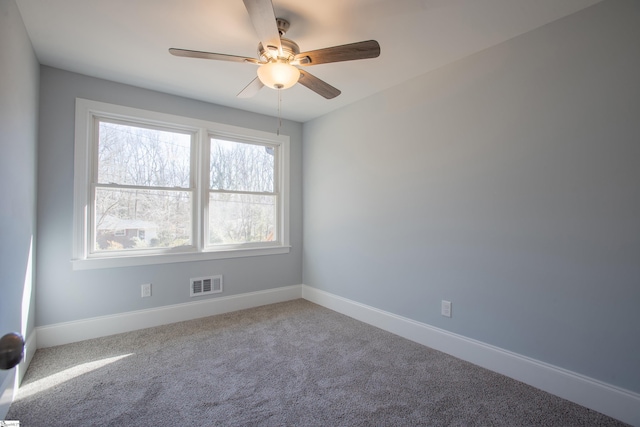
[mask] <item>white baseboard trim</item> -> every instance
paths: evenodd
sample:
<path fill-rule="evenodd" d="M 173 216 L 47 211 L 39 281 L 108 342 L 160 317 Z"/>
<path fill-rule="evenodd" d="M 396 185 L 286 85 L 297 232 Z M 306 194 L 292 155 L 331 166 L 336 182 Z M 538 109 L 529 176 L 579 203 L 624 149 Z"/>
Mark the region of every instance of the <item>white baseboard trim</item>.
<path fill-rule="evenodd" d="M 640 394 L 611 385 L 571 371 L 441 329 L 356 302 L 306 285 L 302 285 L 302 298 L 371 325 L 509 377 L 635 426 L 640 426 Z"/>
<path fill-rule="evenodd" d="M 199 301 L 123 313 L 37 327 L 37 348 L 49 347 L 136 330 L 220 314 L 301 298 L 302 294 L 301 284 L 285 287 L 230 296 L 214 298 Z"/>

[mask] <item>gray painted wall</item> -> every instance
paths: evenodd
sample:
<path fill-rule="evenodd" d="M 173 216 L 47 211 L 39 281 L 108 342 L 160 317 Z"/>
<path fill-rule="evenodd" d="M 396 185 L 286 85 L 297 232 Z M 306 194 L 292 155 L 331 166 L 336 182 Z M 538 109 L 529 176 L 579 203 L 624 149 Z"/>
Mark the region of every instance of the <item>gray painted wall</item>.
<path fill-rule="evenodd" d="M 275 118 L 241 111 L 98 79 L 44 66 L 41 70 L 38 202 L 38 226 L 39 232 L 37 269 L 38 285 L 36 322 L 38 326 L 194 301 L 189 295 L 189 278 L 215 274 L 224 275 L 224 293 L 213 297 L 246 293 L 302 283 L 302 187 L 301 182 L 302 124 L 284 120 L 281 132 L 291 137 L 291 252 L 285 255 L 265 256 L 220 260 L 120 268 L 73 271 L 71 265 L 73 189 L 74 129 L 75 97 L 185 116 L 265 131 L 276 131 L 277 122 Z M 153 283 L 152 298 L 140 298 L 140 285 L 144 283 Z"/>
<path fill-rule="evenodd" d="M 304 124 L 304 283 L 317 288 L 635 391 L 640 392 L 640 139 L 640 2 L 632 0 L 609 0 L 308 123 Z M 453 318 L 440 316 L 441 299 L 453 301 Z"/>
<path fill-rule="evenodd" d="M 29 262 L 32 251 L 32 239 L 35 235 L 36 215 L 36 158 L 39 67 L 20 15 L 14 0 L 0 0 L 0 153 L 0 181 L 1 185 L 0 198 L 0 336 L 12 331 L 21 332 L 26 336 L 33 331 L 35 318 L 32 273 L 33 268 L 29 269 Z M 15 369 L 8 371 L 0 371 L 0 419 L 4 419 L 8 407 L 1 396 L 9 396 Z"/>

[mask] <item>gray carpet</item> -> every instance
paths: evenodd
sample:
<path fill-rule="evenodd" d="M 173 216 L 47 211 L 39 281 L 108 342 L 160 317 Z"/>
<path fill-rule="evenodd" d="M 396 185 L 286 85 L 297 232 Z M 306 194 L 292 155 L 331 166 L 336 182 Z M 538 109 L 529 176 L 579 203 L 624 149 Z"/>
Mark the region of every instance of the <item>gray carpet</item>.
<path fill-rule="evenodd" d="M 54 426 L 197 426 L 229 425 L 300 426 L 473 426 L 616 426 L 625 424 L 526 385 L 370 326 L 303 300 L 298 300 L 76 343 L 37 351 L 7 418 L 20 420 L 23 427 Z"/>

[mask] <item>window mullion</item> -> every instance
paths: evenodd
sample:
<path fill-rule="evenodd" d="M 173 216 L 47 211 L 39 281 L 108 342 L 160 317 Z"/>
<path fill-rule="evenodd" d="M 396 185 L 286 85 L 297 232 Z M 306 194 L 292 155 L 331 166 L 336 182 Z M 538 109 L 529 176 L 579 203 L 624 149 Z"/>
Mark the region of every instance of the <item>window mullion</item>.
<path fill-rule="evenodd" d="M 134 185 L 118 184 L 112 183 L 106 184 L 96 183 L 94 187 L 101 188 L 123 189 L 140 190 L 146 190 L 169 191 L 178 191 L 191 192 L 195 190 L 195 187 L 186 188 L 184 187 L 166 187 L 143 185 Z"/>
<path fill-rule="evenodd" d="M 198 219 L 198 250 L 203 250 L 206 245 L 208 233 L 209 233 L 208 214 L 209 197 L 208 196 L 209 182 L 210 142 L 209 144 L 210 135 L 206 129 L 201 129 L 199 133 L 198 144 L 198 153 L 197 157 L 199 161 L 198 164 L 198 209 L 197 213 Z"/>
<path fill-rule="evenodd" d="M 277 191 L 271 192 L 263 192 L 241 191 L 236 190 L 214 189 L 210 189 L 209 188 L 208 193 L 234 194 L 247 195 L 255 195 L 262 196 L 260 195 L 269 196 L 276 196 L 279 194 Z"/>
<path fill-rule="evenodd" d="M 89 174 L 90 178 L 89 195 L 87 206 L 87 221 L 86 242 L 85 240 L 86 247 L 85 252 L 87 255 L 93 253 L 95 249 L 96 229 L 96 184 L 98 180 L 98 164 L 99 158 L 98 154 L 99 134 L 99 118 L 91 113 L 91 140 L 89 146 L 89 154 L 90 158 L 89 165 Z"/>

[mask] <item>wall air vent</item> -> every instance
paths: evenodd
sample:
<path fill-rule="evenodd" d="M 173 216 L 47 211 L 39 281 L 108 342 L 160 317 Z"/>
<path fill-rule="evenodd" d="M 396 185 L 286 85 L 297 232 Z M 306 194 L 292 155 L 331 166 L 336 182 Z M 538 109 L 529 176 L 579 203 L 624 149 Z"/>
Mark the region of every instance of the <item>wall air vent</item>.
<path fill-rule="evenodd" d="M 194 297 L 199 296 L 222 292 L 223 286 L 222 275 L 218 275 L 216 276 L 202 277 L 190 279 L 190 297 Z"/>

